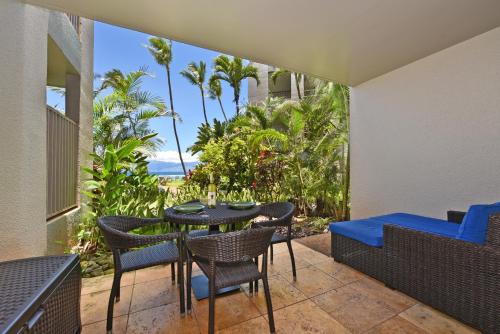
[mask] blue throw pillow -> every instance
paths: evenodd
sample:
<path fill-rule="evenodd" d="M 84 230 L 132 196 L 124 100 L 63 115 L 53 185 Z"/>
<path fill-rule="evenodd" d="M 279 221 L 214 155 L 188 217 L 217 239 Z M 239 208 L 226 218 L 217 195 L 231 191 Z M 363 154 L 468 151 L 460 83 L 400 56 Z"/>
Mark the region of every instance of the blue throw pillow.
<path fill-rule="evenodd" d="M 457 235 L 457 239 L 482 244 L 484 245 L 486 241 L 486 238 L 489 216 L 496 213 L 500 213 L 500 203 L 494 203 L 496 204 L 484 205 L 472 205 L 469 209 L 464 218 L 461 224 Z"/>

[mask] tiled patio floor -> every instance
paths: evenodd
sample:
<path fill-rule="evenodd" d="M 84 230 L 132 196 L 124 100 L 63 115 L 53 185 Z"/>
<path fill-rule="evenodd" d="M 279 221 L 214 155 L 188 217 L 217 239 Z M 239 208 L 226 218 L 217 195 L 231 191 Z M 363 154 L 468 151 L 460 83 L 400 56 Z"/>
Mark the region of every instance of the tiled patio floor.
<path fill-rule="evenodd" d="M 275 246 L 275 262 L 269 269 L 271 293 L 277 333 L 431 333 L 477 333 L 459 322 L 398 292 L 390 290 L 380 283 L 346 266 L 336 263 L 326 255 L 314 251 L 295 241 L 293 245 L 296 255 L 298 281 L 293 283 L 289 256 L 285 245 Z M 208 300 L 198 302 L 193 297 L 193 313 L 180 316 L 178 289 L 171 283 L 169 266 L 146 269 L 124 275 L 122 279 L 121 301 L 115 305 L 114 332 L 131 334 L 144 333 L 206 333 L 208 322 Z M 241 291 L 218 297 L 216 301 L 216 328 L 221 333 L 267 333 L 268 328 L 265 301 L 262 287 L 257 295 L 249 296 L 247 284 L 242 286 Z M 107 304 L 112 277 L 108 276 L 83 280 L 82 307 L 83 334 L 105 333 L 105 324 Z"/>

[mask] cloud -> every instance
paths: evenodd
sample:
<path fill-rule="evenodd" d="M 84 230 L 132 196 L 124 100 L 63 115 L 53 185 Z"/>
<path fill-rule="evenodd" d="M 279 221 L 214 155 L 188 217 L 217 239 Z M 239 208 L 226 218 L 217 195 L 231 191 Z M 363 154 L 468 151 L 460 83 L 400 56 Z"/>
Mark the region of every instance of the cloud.
<path fill-rule="evenodd" d="M 168 151 L 159 151 L 154 153 L 154 154 L 149 160 L 168 162 L 180 163 L 178 152 L 174 150 L 170 150 Z M 198 156 L 196 155 L 192 155 L 189 153 L 183 152 L 182 155 L 184 162 L 198 162 Z"/>

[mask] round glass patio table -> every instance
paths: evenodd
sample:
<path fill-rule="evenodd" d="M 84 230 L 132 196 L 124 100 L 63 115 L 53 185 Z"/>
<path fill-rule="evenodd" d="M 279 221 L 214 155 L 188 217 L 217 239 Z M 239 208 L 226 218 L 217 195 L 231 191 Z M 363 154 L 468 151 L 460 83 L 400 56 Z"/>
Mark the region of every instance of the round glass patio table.
<path fill-rule="evenodd" d="M 252 208 L 243 210 L 238 210 L 230 208 L 226 203 L 217 203 L 216 208 L 209 208 L 205 206 L 204 210 L 200 212 L 191 214 L 185 214 L 176 212 L 172 207 L 165 209 L 164 216 L 165 221 L 176 225 L 178 231 L 182 231 L 181 226 L 185 226 L 184 231 L 189 231 L 189 226 L 209 225 L 209 234 L 219 232 L 219 225 L 233 224 L 250 220 L 258 216 L 260 212 L 260 206 L 256 206 Z M 197 300 L 208 298 L 208 278 L 203 274 L 192 277 L 192 288 Z M 232 291 L 239 290 L 239 286 L 234 286 L 217 290 L 217 294 L 226 293 Z M 202 204 L 198 202 L 191 202 L 188 204 Z"/>

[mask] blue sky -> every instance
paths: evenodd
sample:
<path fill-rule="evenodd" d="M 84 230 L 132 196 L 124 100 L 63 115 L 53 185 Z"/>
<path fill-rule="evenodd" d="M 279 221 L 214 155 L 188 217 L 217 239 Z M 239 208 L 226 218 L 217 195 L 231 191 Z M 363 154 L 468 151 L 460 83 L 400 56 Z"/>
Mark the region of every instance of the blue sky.
<path fill-rule="evenodd" d="M 147 66 L 148 70 L 155 77 L 143 79 L 143 88 L 162 98 L 169 106 L 168 97 L 168 90 L 165 69 L 156 64 L 148 51 L 144 46 L 147 42 L 150 35 L 102 23 L 95 22 L 94 61 L 94 72 L 102 75 L 113 68 L 117 68 L 124 72 L 129 72 L 138 69 L 142 66 Z M 195 141 L 198 126 L 203 122 L 203 114 L 199 89 L 188 82 L 185 78 L 178 73 L 192 61 L 198 62 L 202 60 L 206 62 L 208 72 L 212 72 L 212 61 L 220 53 L 173 41 L 173 61 L 171 68 L 174 103 L 174 108 L 181 116 L 182 120 L 177 126 L 183 152 Z M 173 133 L 171 118 L 162 118 L 151 121 L 151 126 L 166 142 L 161 152 L 157 156 L 159 160 L 178 162 L 177 150 Z M 235 114 L 235 107 L 232 101 L 233 89 L 223 82 L 223 96 L 222 100 L 226 114 L 229 118 Z M 210 121 L 215 117 L 222 121 L 223 117 L 218 102 L 206 98 L 207 115 Z M 240 103 L 245 103 L 247 99 L 247 81 L 242 83 Z M 57 97 L 52 93 L 48 93 L 48 104 L 57 104 Z M 184 153 L 185 160 L 191 160 L 188 153 Z"/>

